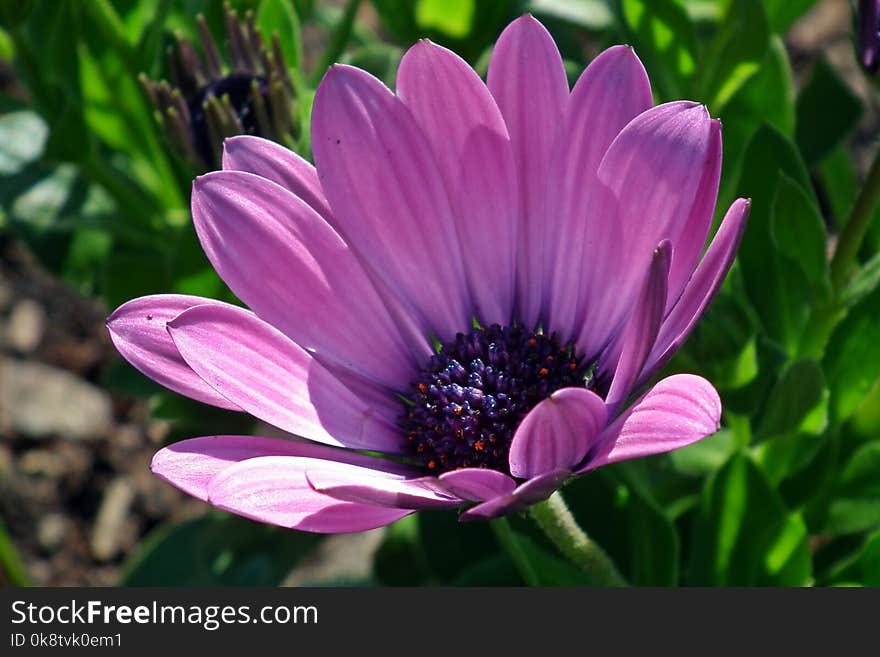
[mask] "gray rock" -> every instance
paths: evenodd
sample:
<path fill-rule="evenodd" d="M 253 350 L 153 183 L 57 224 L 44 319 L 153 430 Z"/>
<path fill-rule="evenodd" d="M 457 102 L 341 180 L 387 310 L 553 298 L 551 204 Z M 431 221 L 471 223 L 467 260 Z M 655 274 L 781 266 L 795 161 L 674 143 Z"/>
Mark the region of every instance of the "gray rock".
<path fill-rule="evenodd" d="M 29 354 L 36 350 L 43 338 L 46 326 L 46 315 L 42 306 L 33 300 L 27 299 L 15 303 L 8 318 L 5 332 L 6 344 L 13 349 L 23 354 Z"/>
<path fill-rule="evenodd" d="M 37 539 L 39 544 L 42 549 L 49 553 L 54 552 L 63 544 L 65 537 L 70 527 L 70 521 L 63 515 L 59 513 L 50 513 L 40 519 L 38 523 L 37 532 Z"/>
<path fill-rule="evenodd" d="M 105 491 L 92 532 L 90 540 L 90 549 L 94 557 L 100 561 L 109 561 L 117 555 L 127 539 L 127 520 L 136 495 L 136 491 L 133 485 L 125 478 L 119 477 L 110 482 Z"/>
<path fill-rule="evenodd" d="M 33 439 L 40 439 L 55 436 L 73 440 L 90 441 L 106 435 L 112 423 L 112 406 L 109 396 L 98 388 L 63 370 L 42 364 L 11 359 L 0 359 L 0 432 L 15 432 Z"/>
<path fill-rule="evenodd" d="M 326 537 L 285 579 L 282 586 L 307 586 L 338 585 L 366 580 L 371 574 L 374 556 L 382 541 L 385 531 L 384 527 L 360 533 L 334 535 Z"/>

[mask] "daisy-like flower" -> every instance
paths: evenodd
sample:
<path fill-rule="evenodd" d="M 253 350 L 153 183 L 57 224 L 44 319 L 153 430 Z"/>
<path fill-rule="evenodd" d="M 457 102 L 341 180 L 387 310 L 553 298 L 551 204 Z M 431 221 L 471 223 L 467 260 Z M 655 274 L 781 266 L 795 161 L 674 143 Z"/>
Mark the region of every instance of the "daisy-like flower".
<path fill-rule="evenodd" d="M 634 398 L 687 337 L 726 275 L 743 230 L 749 202 L 736 200 L 704 255 L 717 195 L 721 163 L 721 126 L 699 103 L 675 102 L 653 107 L 649 78 L 631 47 L 611 47 L 594 60 L 570 92 L 559 52 L 543 25 L 526 15 L 507 27 L 494 49 L 486 84 L 455 54 L 426 40 L 410 48 L 399 66 L 396 94 L 361 69 L 336 65 L 326 73 L 313 103 L 312 138 L 316 167 L 277 144 L 247 135 L 226 140 L 222 170 L 195 180 L 191 204 L 195 228 L 212 266 L 250 310 L 203 298 L 164 294 L 135 299 L 115 311 L 107 323 L 117 349 L 137 368 L 168 388 L 209 404 L 246 412 L 300 439 L 213 435 L 178 442 L 156 453 L 154 473 L 184 491 L 220 508 L 260 521 L 313 532 L 354 532 L 385 525 L 421 509 L 461 508 L 461 519 L 494 518 L 542 501 L 572 477 L 609 463 L 674 450 L 717 431 L 721 406 L 712 384 L 694 375 L 673 375 Z"/>

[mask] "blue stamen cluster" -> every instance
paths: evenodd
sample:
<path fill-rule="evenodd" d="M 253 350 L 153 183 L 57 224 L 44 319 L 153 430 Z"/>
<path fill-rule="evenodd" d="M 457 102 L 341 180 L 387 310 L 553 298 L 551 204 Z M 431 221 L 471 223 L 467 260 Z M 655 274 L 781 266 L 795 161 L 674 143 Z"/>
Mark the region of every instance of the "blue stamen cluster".
<path fill-rule="evenodd" d="M 562 344 L 557 336 L 529 330 L 518 324 L 503 327 L 495 324 L 485 328 L 479 327 L 466 334 L 459 332 L 454 341 L 441 347 L 414 381 L 401 422 L 409 453 L 422 462 L 429 472 L 436 474 L 465 467 L 484 467 L 509 473 L 508 458 L 510 443 L 517 427 L 528 411 L 562 387 L 590 386 L 591 365 L 577 354 L 573 344 Z"/>

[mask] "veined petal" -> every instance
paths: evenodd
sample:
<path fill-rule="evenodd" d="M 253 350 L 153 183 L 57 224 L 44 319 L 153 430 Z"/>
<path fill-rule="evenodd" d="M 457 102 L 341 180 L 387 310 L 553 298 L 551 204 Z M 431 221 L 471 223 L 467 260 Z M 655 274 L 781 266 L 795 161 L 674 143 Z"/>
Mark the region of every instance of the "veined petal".
<path fill-rule="evenodd" d="M 508 323 L 511 317 L 515 280 L 516 234 L 518 210 L 515 169 L 507 128 L 493 97 L 477 74 L 464 60 L 445 48 L 424 39 L 408 50 L 401 62 L 397 77 L 397 91 L 429 141 L 446 184 L 455 213 L 457 229 L 470 289 L 476 306 L 475 313 L 483 324 Z"/>
<path fill-rule="evenodd" d="M 438 508 L 450 508 L 461 504 L 463 500 L 442 491 L 434 477 L 403 479 L 376 475 L 375 471 L 357 466 L 325 468 L 318 464 L 306 471 L 306 477 L 314 490 L 340 500 L 363 504 L 395 508 L 423 509 Z"/>
<path fill-rule="evenodd" d="M 724 280 L 735 258 L 736 252 L 745 230 L 751 201 L 737 198 L 728 210 L 709 248 L 677 302 L 663 322 L 653 349 L 640 377 L 641 382 L 645 382 L 666 363 L 684 342 L 714 297 Z"/>
<path fill-rule="evenodd" d="M 579 473 L 614 462 L 657 454 L 681 448 L 716 432 L 720 426 L 721 404 L 718 394 L 709 382 L 697 375 L 679 374 L 664 378 L 615 420 L 598 439 L 595 451 L 588 456 L 587 464 Z"/>
<path fill-rule="evenodd" d="M 270 140 L 248 135 L 240 135 L 228 138 L 224 142 L 222 161 L 222 169 L 253 173 L 279 184 L 294 194 L 306 203 L 333 226 L 332 212 L 319 182 L 317 172 L 313 165 L 292 151 Z"/>
<path fill-rule="evenodd" d="M 441 484 L 453 494 L 465 500 L 478 502 L 509 494 L 516 488 L 515 480 L 501 472 L 486 468 L 462 468 L 441 474 L 438 478 Z"/>
<path fill-rule="evenodd" d="M 667 281 L 672 253 L 671 247 L 668 241 L 663 241 L 655 250 L 641 293 L 619 343 L 619 354 L 610 388 L 605 400 L 612 416 L 629 395 L 655 343 L 662 320 L 667 298 Z M 612 345 L 612 350 L 617 351 L 617 345 Z"/>
<path fill-rule="evenodd" d="M 356 250 L 361 260 L 418 319 L 425 330 L 445 342 L 471 323 L 471 305 L 451 205 L 431 148 L 406 106 L 379 81 L 360 69 L 336 65 L 329 70 L 319 86 L 314 100 L 312 142 L 320 180 L 344 239 Z"/>
<path fill-rule="evenodd" d="M 580 292 L 582 260 L 593 256 L 584 250 L 586 236 L 606 229 L 604 224 L 614 218 L 589 212 L 588 193 L 602 158 L 617 135 L 632 119 L 652 106 L 653 100 L 649 79 L 642 64 L 630 46 L 612 46 L 596 57 L 581 75 L 574 87 L 567 105 L 561 131 L 554 147 L 550 163 L 545 230 L 549 238 L 546 244 L 547 284 L 550 296 L 547 304 L 548 322 L 567 339 L 573 338 L 586 312 Z"/>
<path fill-rule="evenodd" d="M 644 112 L 634 119 L 621 131 L 604 156 L 590 190 L 588 205 L 590 215 L 606 217 L 602 224 L 604 229 L 587 234 L 580 295 L 586 311 L 579 341 L 585 353 L 598 353 L 620 327 L 630 310 L 643 280 L 650 254 L 660 241 L 669 239 L 674 252 L 670 271 L 680 271 L 678 245 L 696 205 L 705 206 L 697 201 L 706 180 L 704 173 L 714 149 L 716 126 L 703 106 L 682 101 L 657 106 Z M 677 298 L 678 290 L 670 288 L 669 295 Z M 689 238 L 684 243 L 690 244 L 698 238 Z"/>
<path fill-rule="evenodd" d="M 197 179 L 193 187 L 192 206 L 195 227 L 208 258 L 235 294 L 258 315 L 325 362 L 333 362 L 393 389 L 398 388 L 412 377 L 417 363 L 429 357 L 432 351 L 425 338 L 417 356 L 410 357 L 409 348 L 355 255 L 333 228 L 299 198 L 273 182 L 250 173 L 223 171 L 208 174 Z"/>
<path fill-rule="evenodd" d="M 402 448 L 399 430 L 389 421 L 369 407 L 308 353 L 282 333 L 246 310 L 230 306 L 197 306 L 186 311 L 168 323 L 168 329 L 182 357 L 212 387 L 252 415 L 286 431 L 321 443 L 396 453 Z"/>
<path fill-rule="evenodd" d="M 294 456 L 348 463 L 381 470 L 393 474 L 404 475 L 408 472 L 397 464 L 362 455 L 349 451 L 308 442 L 255 436 L 217 435 L 189 439 L 174 443 L 158 451 L 152 459 L 151 469 L 155 474 L 184 492 L 204 501 L 208 501 L 208 488 L 211 481 L 230 465 L 250 459 L 265 456 Z"/>
<path fill-rule="evenodd" d="M 265 456 L 246 460 L 228 467 L 212 479 L 208 489 L 208 501 L 217 507 L 257 521 L 305 531 L 321 533 L 341 533 L 363 531 L 389 524 L 411 513 L 410 509 L 397 509 L 343 502 L 317 492 L 308 484 L 305 473 L 310 467 L 346 467 L 329 461 L 295 456 Z"/>
<path fill-rule="evenodd" d="M 495 518 L 522 510 L 548 498 L 554 493 L 571 474 L 568 469 L 543 474 L 530 479 L 519 486 L 510 494 L 496 497 L 467 509 L 460 517 L 461 521 Z"/>
<path fill-rule="evenodd" d="M 191 306 L 222 303 L 217 301 L 189 295 L 163 294 L 140 297 L 122 305 L 108 317 L 106 324 L 113 344 L 123 357 L 143 374 L 173 391 L 199 401 L 230 410 L 241 410 L 239 407 L 218 393 L 195 373 L 180 355 L 166 329 L 166 323 Z"/>
<path fill-rule="evenodd" d="M 535 326 L 540 318 L 544 295 L 544 269 L 546 198 L 549 166 L 553 147 L 562 122 L 569 95 L 568 83 L 560 54 L 549 32 L 530 14 L 513 21 L 503 32 L 494 47 L 488 71 L 488 86 L 503 116 L 510 135 L 518 180 L 521 224 L 518 231 L 517 292 L 520 319 L 527 325 Z"/>
<path fill-rule="evenodd" d="M 596 437 L 604 427 L 606 416 L 606 405 L 599 396 L 584 388 L 562 388 L 533 408 L 520 423 L 511 442 L 509 457 L 510 472 L 514 477 L 529 478 L 560 470 L 572 470 L 583 460 Z"/>

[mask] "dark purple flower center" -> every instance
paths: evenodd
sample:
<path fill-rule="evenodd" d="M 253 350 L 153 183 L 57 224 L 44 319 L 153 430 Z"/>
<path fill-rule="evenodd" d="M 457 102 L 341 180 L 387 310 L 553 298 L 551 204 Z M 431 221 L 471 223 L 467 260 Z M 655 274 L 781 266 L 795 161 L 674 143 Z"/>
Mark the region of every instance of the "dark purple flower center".
<path fill-rule="evenodd" d="M 561 387 L 590 386 L 593 366 L 576 352 L 573 344 L 562 344 L 555 334 L 531 331 L 516 323 L 505 327 L 495 324 L 486 328 L 475 328 L 466 334 L 459 333 L 453 342 L 442 345 L 413 383 L 401 421 L 409 453 L 422 462 L 427 470 L 436 474 L 464 467 L 486 467 L 509 473 L 508 452 L 515 430 L 528 411 Z"/>
<path fill-rule="evenodd" d="M 234 73 L 213 81 L 198 91 L 188 104 L 191 116 L 192 134 L 196 150 L 201 158 L 206 162 L 211 162 L 214 156 L 212 149 L 213 140 L 209 130 L 205 102 L 211 95 L 219 99 L 228 96 L 230 104 L 240 122 L 245 134 L 259 134 L 252 87 L 253 81 L 257 82 L 260 94 L 264 99 L 268 112 L 271 107 L 268 83 L 265 77 L 244 73 Z"/>

